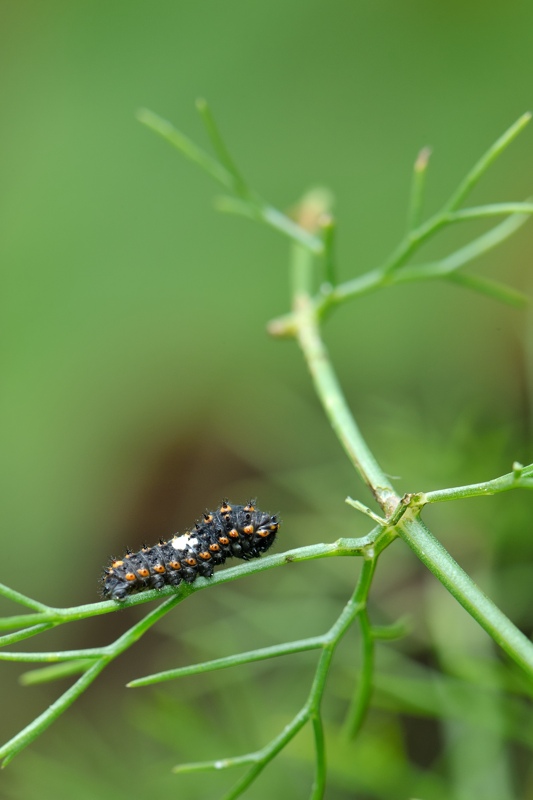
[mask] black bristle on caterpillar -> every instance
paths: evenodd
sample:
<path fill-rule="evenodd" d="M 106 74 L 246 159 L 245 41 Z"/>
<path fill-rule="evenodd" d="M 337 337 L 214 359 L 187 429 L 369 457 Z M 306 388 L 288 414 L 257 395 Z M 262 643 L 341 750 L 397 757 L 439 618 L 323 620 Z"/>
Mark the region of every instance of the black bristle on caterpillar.
<path fill-rule="evenodd" d="M 180 535 L 176 534 L 168 541 L 160 540 L 158 545 L 150 547 L 144 546 L 137 554 L 128 550 L 122 559 L 114 559 L 102 577 L 104 598 L 122 601 L 129 595 L 151 589 L 162 589 L 165 585 L 178 586 L 182 581 L 193 583 L 198 576 L 211 577 L 216 566 L 225 562 L 227 558 L 234 557 L 246 560 L 258 557 L 270 548 L 275 539 L 280 523 L 276 515 L 270 515 L 257 509 L 252 501 L 245 505 L 231 505 L 225 500 L 217 511 L 205 513 L 202 520 L 198 522 L 193 530 Z"/>

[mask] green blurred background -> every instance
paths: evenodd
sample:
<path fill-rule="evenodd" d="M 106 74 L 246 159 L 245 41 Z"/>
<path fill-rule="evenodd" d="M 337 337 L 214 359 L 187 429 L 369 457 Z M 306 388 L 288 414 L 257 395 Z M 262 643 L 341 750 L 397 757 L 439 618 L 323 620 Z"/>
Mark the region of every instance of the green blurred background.
<path fill-rule="evenodd" d="M 427 210 L 434 212 L 485 148 L 533 103 L 533 7 L 532 3 L 349 1 L 193 2 L 24 2 L 1 3 L 0 92 L 0 247 L 4 279 L 2 431 L 3 536 L 1 581 L 52 605 L 76 605 L 97 599 L 97 581 L 108 556 L 182 529 L 226 495 L 238 503 L 251 495 L 284 519 L 278 549 L 365 533 L 368 525 L 342 503 L 347 494 L 369 500 L 325 422 L 295 344 L 267 339 L 265 322 L 288 309 L 287 243 L 270 230 L 211 212 L 216 186 L 133 118 L 139 105 L 154 109 L 201 143 L 204 138 L 193 104 L 199 94 L 208 98 L 244 175 L 273 204 L 286 210 L 312 185 L 327 185 L 337 197 L 339 271 L 347 279 L 381 262 L 403 234 L 411 166 L 421 146 L 431 145 Z M 321 632 L 334 620 L 351 589 L 359 564 L 335 560 L 280 570 L 193 597 L 93 686 L 87 695 L 3 774 L 0 795 L 9 798 L 119 798 L 163 790 L 192 798 L 217 798 L 236 775 L 172 777 L 169 767 L 181 761 L 229 756 L 260 747 L 291 718 L 305 698 L 315 659 L 313 654 L 149 689 L 125 690 L 124 681 L 148 672 Z M 370 444 L 401 492 L 484 480 L 508 471 L 512 460 L 531 461 L 528 315 L 454 287 L 429 284 L 392 289 L 341 309 L 328 325 L 327 339 L 352 406 Z M 522 689 L 518 675 L 501 666 L 488 640 L 399 543 L 384 556 L 373 593 L 373 618 L 384 623 L 411 612 L 414 630 L 407 641 L 380 647 L 375 708 L 356 747 L 341 745 L 338 726 L 353 685 L 356 636 L 341 651 L 328 696 L 330 798 L 533 798 L 530 739 L 494 688 Z M 530 496 L 517 493 L 435 509 L 427 518 L 443 542 L 523 630 L 532 630 Z M 523 199 L 533 192 L 532 130 L 528 130 L 475 189 L 474 202 Z M 306 797 L 312 773 L 312 744 L 305 733 L 263 776 L 249 797 Z M 4 740 L 24 726 L 69 684 L 17 689 L 18 665 L 3 665 L 1 727 Z M 527 227 L 476 267 L 527 292 L 531 287 L 532 231 Z M 49 634 L 29 649 L 99 645 L 108 641 L 136 618 L 134 609 Z M 444 253 L 485 228 L 466 225 L 425 250 L 424 258 Z"/>

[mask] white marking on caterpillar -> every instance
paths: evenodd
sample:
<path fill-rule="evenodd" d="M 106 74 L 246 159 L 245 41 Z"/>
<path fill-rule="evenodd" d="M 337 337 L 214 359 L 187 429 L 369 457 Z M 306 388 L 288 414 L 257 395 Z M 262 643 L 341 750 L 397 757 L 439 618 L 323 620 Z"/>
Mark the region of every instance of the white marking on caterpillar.
<path fill-rule="evenodd" d="M 193 537 L 189 534 L 184 534 L 178 537 L 174 537 L 171 542 L 172 547 L 176 550 L 184 551 L 191 547 L 195 547 L 198 543 L 198 539 L 195 537 Z"/>

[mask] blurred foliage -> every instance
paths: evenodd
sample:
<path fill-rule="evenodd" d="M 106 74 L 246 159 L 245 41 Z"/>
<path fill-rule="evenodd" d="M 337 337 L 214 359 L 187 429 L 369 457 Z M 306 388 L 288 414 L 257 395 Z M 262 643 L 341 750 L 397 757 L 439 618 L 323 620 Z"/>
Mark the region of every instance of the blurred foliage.
<path fill-rule="evenodd" d="M 183 528 L 224 495 L 238 501 L 258 494 L 261 506 L 282 513 L 281 548 L 365 533 L 365 521 L 342 505 L 346 493 L 366 499 L 323 419 L 296 347 L 267 339 L 264 324 L 287 309 L 286 243 L 249 222 L 211 214 L 208 181 L 133 120 L 138 105 L 156 108 L 198 139 L 193 100 L 201 94 L 210 100 L 233 151 L 253 185 L 279 206 L 288 207 L 313 183 L 325 184 L 335 192 L 341 279 L 349 278 L 381 260 L 403 234 L 411 165 L 423 144 L 434 149 L 428 176 L 429 211 L 434 210 L 487 145 L 531 104 L 533 5 L 517 3 L 412 3 L 273 0 L 269 4 L 168 2 L 4 2 L 1 9 L 0 249 L 6 298 L 2 317 L 4 384 L 2 399 L 3 581 L 48 603 L 71 605 L 96 599 L 97 580 L 109 554 Z M 229 755 L 263 744 L 298 708 L 306 688 L 301 676 L 315 662 L 313 653 L 166 685 L 162 691 L 123 689 L 125 681 L 151 671 L 321 632 L 336 616 L 353 584 L 355 563 L 338 559 L 281 570 L 193 597 L 105 676 L 46 736 L 10 766 L 2 780 L 8 798 L 127 797 L 134 790 L 181 792 L 191 798 L 215 797 L 234 776 L 172 776 L 169 768 L 180 761 Z M 367 439 L 401 491 L 437 488 L 487 479 L 507 471 L 513 459 L 531 461 L 531 354 L 525 314 L 458 289 L 437 285 L 398 287 L 342 309 L 328 327 L 328 343 Z M 533 795 L 529 737 L 514 708 L 495 691 L 529 692 L 513 669 L 500 670 L 487 639 L 399 543 L 381 561 L 372 598 L 376 622 L 412 613 L 414 632 L 404 643 L 381 644 L 376 704 L 356 748 L 341 744 L 338 727 L 352 684 L 355 639 L 339 651 L 338 679 L 330 688 L 331 759 L 330 798 L 390 798 L 509 798 Z M 532 631 L 530 498 L 525 492 L 431 508 L 427 519 L 452 552 L 524 631 Z M 532 190 L 530 131 L 518 140 L 475 192 L 474 199 L 528 197 Z M 312 755 L 305 734 L 261 777 L 252 797 L 306 796 Z M 528 291 L 532 234 L 528 227 L 483 260 L 483 272 Z M 56 686 L 3 691 L 2 740 L 13 734 L 56 695 Z M 49 647 L 101 645 L 126 624 L 118 614 L 46 635 Z M 466 235 L 459 229 L 423 253 L 433 258 Z M 5 688 L 17 673 L 14 665 L 3 665 Z"/>

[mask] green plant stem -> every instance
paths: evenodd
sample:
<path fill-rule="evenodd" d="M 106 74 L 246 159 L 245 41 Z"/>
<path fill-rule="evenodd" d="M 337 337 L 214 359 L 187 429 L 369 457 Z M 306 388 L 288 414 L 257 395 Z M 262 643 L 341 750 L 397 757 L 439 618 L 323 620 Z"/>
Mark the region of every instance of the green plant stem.
<path fill-rule="evenodd" d="M 458 207 L 491 165 L 504 151 L 526 126 L 530 122 L 532 115 L 530 112 L 526 112 L 492 145 L 478 161 L 463 180 L 457 189 L 450 198 L 445 207 L 448 210 L 452 210 Z"/>
<path fill-rule="evenodd" d="M 388 480 L 385 476 L 363 438 L 350 412 L 340 388 L 337 378 L 331 366 L 326 349 L 313 322 L 312 306 L 301 297 L 300 302 L 300 320 L 298 340 L 306 355 L 308 364 L 315 387 L 329 419 L 345 451 L 362 478 L 369 488 L 382 509 L 386 512 L 396 505 L 398 498 Z"/>
<path fill-rule="evenodd" d="M 188 159 L 199 166 L 217 182 L 232 192 L 234 187 L 233 177 L 229 171 L 199 147 L 191 140 L 179 131 L 168 121 L 148 109 L 142 108 L 137 111 L 137 119 L 176 148 Z"/>
<path fill-rule="evenodd" d="M 494 640 L 529 676 L 533 678 L 533 644 L 482 591 L 450 555 L 419 519 L 403 520 L 398 524 L 398 531 L 401 537 L 442 584 Z"/>
<path fill-rule="evenodd" d="M 325 689 L 330 666 L 336 647 L 356 618 L 365 610 L 376 562 L 376 558 L 368 558 L 363 561 L 361 572 L 353 594 L 336 621 L 324 639 L 323 648 L 318 662 L 309 696 L 304 706 L 280 734 L 261 750 L 244 758 L 254 758 L 253 766 L 238 782 L 223 800 L 234 800 L 242 794 L 280 750 L 286 746 L 309 720 L 312 721 L 317 759 L 314 782 L 310 800 L 321 800 L 325 791 L 326 771 L 325 749 L 321 713 L 321 704 Z"/>
<path fill-rule="evenodd" d="M 233 189 L 238 196 L 247 199 L 250 194 L 248 188 L 228 150 L 218 128 L 217 124 L 205 99 L 199 98 L 196 103 L 197 109 L 202 119 L 218 159 L 233 179 Z"/>
<path fill-rule="evenodd" d="M 47 606 L 46 605 L 10 588 L 3 584 L 0 584 L 0 595 L 16 603 L 38 611 L 46 610 Z"/>
<path fill-rule="evenodd" d="M 318 395 L 332 426 L 349 458 L 383 510 L 390 511 L 394 508 L 399 500 L 392 487 L 364 440 L 351 414 L 330 361 L 326 348 L 319 334 L 315 310 L 310 294 L 312 257 L 310 253 L 294 244 L 292 261 L 293 287 L 293 307 L 296 313 L 298 324 L 298 341 L 303 351 Z"/>
<path fill-rule="evenodd" d="M 513 214 L 505 220 L 472 241 L 438 261 L 412 266 L 406 266 L 394 272 L 386 272 L 382 267 L 367 272 L 360 276 L 332 287 L 323 287 L 320 293 L 314 296 L 313 303 L 318 319 L 323 319 L 334 307 L 347 301 L 384 288 L 404 283 L 437 280 L 447 280 L 489 295 L 500 301 L 506 302 L 516 306 L 524 306 L 529 302 L 529 298 L 517 290 L 497 282 L 475 275 L 460 273 L 459 269 L 466 264 L 471 262 L 503 242 L 512 235 L 531 217 L 527 214 Z M 269 325 L 269 332 L 276 336 L 296 336 L 298 328 L 295 314 L 291 313 L 272 321 Z"/>
<path fill-rule="evenodd" d="M 531 472 L 533 465 L 529 465 L 528 467 L 524 467 L 518 475 L 514 472 L 508 473 L 495 479 L 484 482 L 459 487 L 455 487 L 427 492 L 421 494 L 422 503 L 433 503 L 479 496 L 491 496 L 498 493 L 518 488 L 522 488 L 533 489 L 533 476 Z"/>
<path fill-rule="evenodd" d="M 107 661 L 99 658 L 73 685 L 30 724 L 0 748 L 0 758 L 4 767 L 23 749 L 27 746 L 67 709 L 94 680 L 107 665 Z"/>
<path fill-rule="evenodd" d="M 482 219 L 488 217 L 517 214 L 525 214 L 529 215 L 533 214 L 533 203 L 523 202 L 508 202 L 502 203 L 489 204 L 482 206 L 468 208 L 446 214 L 443 218 L 444 223 L 459 222 L 475 219 Z"/>
<path fill-rule="evenodd" d="M 406 282 L 431 278 L 449 277 L 450 274 L 455 272 L 464 265 L 473 261 L 510 237 L 531 218 L 526 214 L 513 214 L 493 228 L 447 256 L 437 261 L 404 268 L 396 274 L 393 283 Z"/>
<path fill-rule="evenodd" d="M 107 654 L 107 648 L 87 648 L 87 649 L 41 653 L 37 652 L 0 652 L 0 661 L 7 661 L 33 663 L 41 663 L 67 661 L 78 659 L 98 658 Z"/>
<path fill-rule="evenodd" d="M 241 653 L 223 658 L 216 658 L 211 661 L 205 661 L 201 663 L 175 669 L 170 669 L 130 681 L 127 686 L 134 689 L 140 686 L 148 686 L 154 683 L 160 683 L 173 680 L 191 675 L 197 675 L 201 673 L 238 666 L 281 656 L 291 655 L 293 653 L 303 653 L 309 650 L 318 650 L 324 645 L 325 636 L 313 636 L 308 639 L 303 639 L 283 644 L 272 645 L 271 647 L 260 647 L 256 650 L 251 650 L 247 653 Z"/>
<path fill-rule="evenodd" d="M 0 637 L 0 647 L 11 645 L 49 630 L 54 627 L 54 623 L 42 623 L 12 634 L 8 634 Z"/>
<path fill-rule="evenodd" d="M 43 620 L 56 621 L 53 617 L 50 608 L 45 606 L 42 611 L 33 614 L 21 615 L 13 615 L 9 617 L 0 618 L 0 630 L 26 629 L 29 630 L 41 624 Z M 0 641 L 3 639 L 0 636 Z"/>
<path fill-rule="evenodd" d="M 312 724 L 317 758 L 311 800 L 320 800 L 324 795 L 326 780 L 326 757 L 321 705 L 330 666 L 336 647 L 357 617 L 366 613 L 366 605 L 374 573 L 377 556 L 364 558 L 361 570 L 354 593 L 329 631 L 323 636 L 279 646 L 263 649 L 263 658 L 288 652 L 288 646 L 296 653 L 295 646 L 300 645 L 299 650 L 320 648 L 321 650 L 310 692 L 305 704 L 285 728 L 264 747 L 256 752 L 221 760 L 179 765 L 174 768 L 175 772 L 186 772 L 230 768 L 242 765 L 251 765 L 250 769 L 225 796 L 225 800 L 234 800 L 246 790 L 258 776 L 269 762 L 292 740 L 308 721 Z M 229 659 L 218 659 L 205 665 L 217 669 L 215 665 L 230 666 Z M 244 654 L 233 658 L 233 663 L 247 663 L 251 654 Z M 203 665 L 197 665 L 190 669 L 196 671 Z"/>
<path fill-rule="evenodd" d="M 374 665 L 375 643 L 366 608 L 359 616 L 359 623 L 361 635 L 361 668 L 359 682 L 348 712 L 344 727 L 344 734 L 346 738 L 355 738 L 360 731 L 370 704 L 373 682 Z"/>
<path fill-rule="evenodd" d="M 529 297 L 523 293 L 504 284 L 481 276 L 468 274 L 460 272 L 455 272 L 447 276 L 447 280 L 460 286 L 485 295 L 501 302 L 520 308 L 526 307 L 530 301 Z"/>
<path fill-rule="evenodd" d="M 0 748 L 0 758 L 5 766 L 23 749 L 28 745 L 48 727 L 81 695 L 109 663 L 133 644 L 155 623 L 183 599 L 179 596 L 167 600 L 124 634 L 109 648 L 109 653 L 97 659 L 72 686 L 29 725 Z"/>
<path fill-rule="evenodd" d="M 44 712 L 22 731 L 0 748 L 0 757 L 5 765 L 19 752 L 36 738 L 75 701 L 105 667 L 109 663 L 139 640 L 158 620 L 186 598 L 192 591 L 204 588 L 248 574 L 251 566 L 253 572 L 273 566 L 304 560 L 337 555 L 366 555 L 368 551 L 376 551 L 385 546 L 387 538 L 379 527 L 361 539 L 340 539 L 333 545 L 315 545 L 272 557 L 269 564 L 266 558 L 254 564 L 246 563 L 236 568 L 219 573 L 209 580 L 198 579 L 193 586 L 187 586 L 185 592 L 179 593 L 173 590 L 170 597 L 138 623 L 128 630 L 113 643 L 102 650 L 98 655 L 96 650 L 67 651 L 69 657 L 90 654 L 95 656 L 92 664 L 76 682 Z M 87 606 L 70 609 L 51 609 L 54 614 L 61 612 L 58 618 L 63 622 L 76 619 L 86 615 Z M 13 641 L 17 635 L 23 638 L 28 635 L 31 628 L 4 638 Z M 302 643 L 302 649 L 312 649 L 313 641 L 308 639 L 306 644 Z M 41 630 L 53 626 L 53 622 L 34 627 Z M 60 654 L 30 654 L 28 656 L 43 655 L 46 659 Z M 106 606 L 110 604 L 106 603 L 93 606 Z M 278 647 L 278 651 L 285 646 Z"/>
<path fill-rule="evenodd" d="M 399 503 L 399 499 L 369 450 L 354 422 L 319 333 L 318 318 L 309 291 L 311 279 L 312 259 L 309 254 L 306 276 L 300 261 L 294 306 L 297 310 L 298 339 L 313 379 L 315 388 L 333 428 L 352 462 L 371 490 L 387 516 L 393 514 Z M 460 603 L 493 638 L 511 658 L 523 668 L 529 675 L 533 675 L 533 645 L 499 609 L 495 604 L 490 601 L 433 536 L 417 517 L 420 509 L 410 509 L 397 524 L 397 531 L 420 559 Z M 513 475 L 516 481 L 516 471 Z"/>
<path fill-rule="evenodd" d="M 304 726 L 308 720 L 308 714 L 305 708 L 299 712 L 283 730 L 280 734 L 271 741 L 268 746 L 256 753 L 243 757 L 243 763 L 247 763 L 254 762 L 251 768 L 224 797 L 223 800 L 234 800 L 243 794 L 243 793 L 254 781 L 263 770 L 266 765 L 289 743 Z"/>
<path fill-rule="evenodd" d="M 324 645 L 325 636 L 319 636 L 258 649 L 251 651 L 175 669 L 149 675 L 132 681 L 126 685 L 130 688 L 135 688 L 175 679 L 194 674 L 198 674 L 222 669 L 285 655 L 319 649 Z"/>
<path fill-rule="evenodd" d="M 404 617 L 397 621 L 397 622 L 386 625 L 373 625 L 371 629 L 371 635 L 374 640 L 393 640 L 403 638 L 410 632 L 412 626 L 411 626 L 409 618 Z"/>
<path fill-rule="evenodd" d="M 452 212 L 445 209 L 435 215 L 408 234 L 379 270 L 387 274 L 397 270 L 404 265 L 420 246 L 436 233 L 444 227 L 452 223 L 497 216 L 515 214 L 533 214 L 533 203 L 502 203 L 470 208 Z"/>
<path fill-rule="evenodd" d="M 312 719 L 316 758 L 315 763 L 315 775 L 310 797 L 313 800 L 321 800 L 324 795 L 326 784 L 326 774 L 327 768 L 324 731 L 322 718 L 320 714 L 313 714 Z"/>
<path fill-rule="evenodd" d="M 31 670 L 21 674 L 19 678 L 19 683 L 24 686 L 36 685 L 61 679 L 77 674 L 85 672 L 92 664 L 92 659 L 82 659 L 74 661 L 66 661 L 46 667 Z"/>
<path fill-rule="evenodd" d="M 250 764 L 255 762 L 257 758 L 257 753 L 251 753 L 241 756 L 233 757 L 200 762 L 191 762 L 174 766 L 171 771 L 175 774 L 197 772 L 216 771 Z"/>

